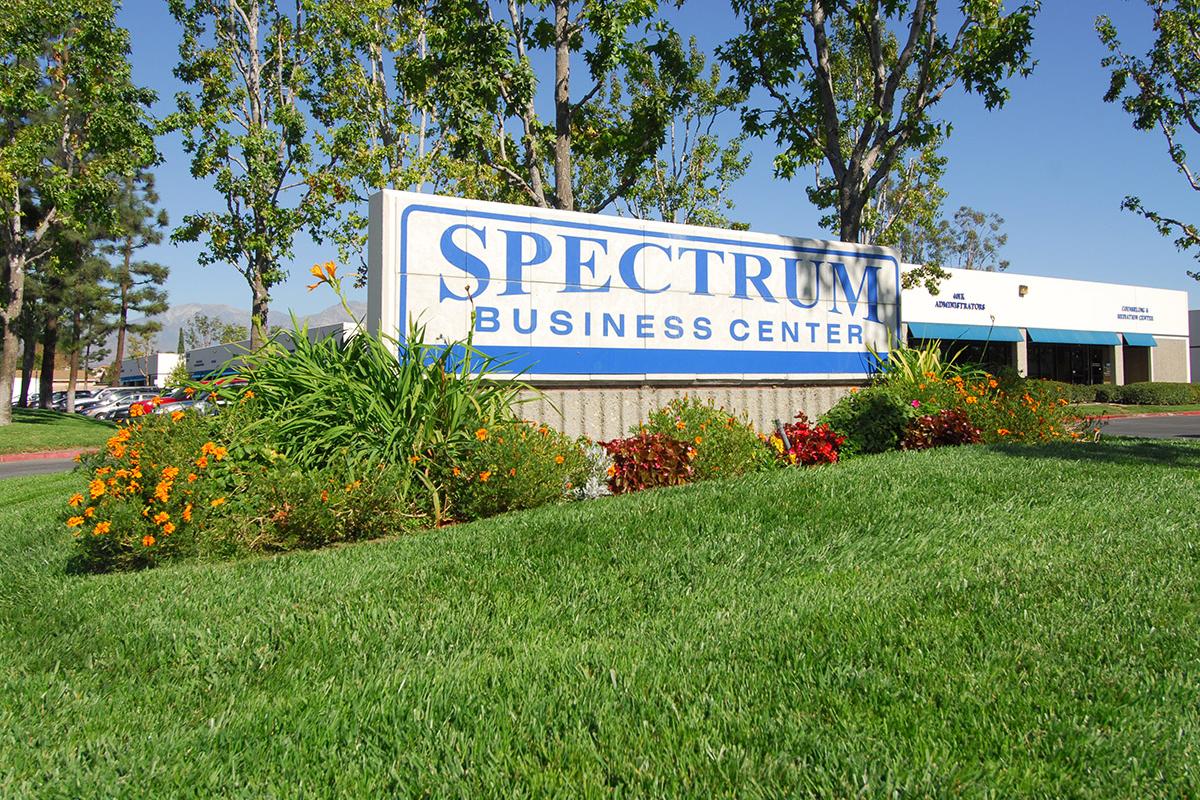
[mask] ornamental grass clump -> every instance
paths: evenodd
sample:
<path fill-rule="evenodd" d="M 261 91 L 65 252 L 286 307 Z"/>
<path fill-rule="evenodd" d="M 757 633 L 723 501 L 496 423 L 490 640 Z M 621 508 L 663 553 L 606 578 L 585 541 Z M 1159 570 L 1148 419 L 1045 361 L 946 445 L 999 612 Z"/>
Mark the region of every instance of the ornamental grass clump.
<path fill-rule="evenodd" d="M 663 434 L 693 447 L 696 455 L 691 463 L 695 480 L 737 476 L 761 469 L 771 464 L 770 455 L 764 451 L 759 435 L 747 419 L 735 415 L 709 401 L 685 395 L 674 399 L 652 413 L 643 425 L 635 427 L 631 432 L 635 434 L 643 430 L 653 434 Z"/>
<path fill-rule="evenodd" d="M 438 475 L 446 497 L 444 514 L 451 519 L 465 521 L 565 501 L 575 496 L 575 488 L 587 480 L 588 465 L 581 443 L 548 426 L 524 422 L 509 422 L 474 429 L 470 446 L 462 450 L 448 467 L 441 467 Z"/>

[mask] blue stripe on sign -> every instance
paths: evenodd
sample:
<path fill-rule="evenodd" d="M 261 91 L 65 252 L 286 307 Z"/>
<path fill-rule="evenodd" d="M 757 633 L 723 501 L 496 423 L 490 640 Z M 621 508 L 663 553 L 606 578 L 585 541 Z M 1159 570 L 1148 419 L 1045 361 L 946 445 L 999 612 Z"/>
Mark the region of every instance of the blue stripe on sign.
<path fill-rule="evenodd" d="M 707 374 L 772 375 L 793 374 L 870 375 L 873 371 L 874 357 L 867 353 L 837 352 L 704 350 L 605 348 L 530 347 L 496 345 L 476 348 L 479 352 L 500 362 L 506 362 L 504 373 L 525 373 L 535 375 L 633 375 L 656 374 Z M 473 369 L 480 363 L 477 357 L 473 362 Z M 462 348 L 455 345 L 454 350 L 461 354 Z"/>

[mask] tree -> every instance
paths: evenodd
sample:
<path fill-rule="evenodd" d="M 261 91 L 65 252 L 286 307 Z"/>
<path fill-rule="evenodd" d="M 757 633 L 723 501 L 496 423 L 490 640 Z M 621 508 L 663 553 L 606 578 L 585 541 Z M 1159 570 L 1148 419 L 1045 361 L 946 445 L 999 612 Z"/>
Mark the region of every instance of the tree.
<path fill-rule="evenodd" d="M 865 214 L 871 199 L 907 155 L 921 152 L 931 143 L 948 134 L 950 125 L 933 117 L 934 108 L 955 85 L 980 96 L 988 109 L 1000 108 L 1010 96 L 1003 82 L 1015 74 L 1028 75 L 1032 68 L 1029 52 L 1037 1 L 1026 2 L 1006 15 L 1001 0 L 969 0 L 956 12 L 957 26 L 949 35 L 941 29 L 949 14 L 940 12 L 939 0 L 733 0 L 733 8 L 745 23 L 745 31 L 721 47 L 721 55 L 731 65 L 737 86 L 743 91 L 760 90 L 766 104 L 747 106 L 742 115 L 746 130 L 757 136 L 773 135 L 781 151 L 774 161 L 777 175 L 789 178 L 805 167 L 816 167 L 818 177 L 808 191 L 812 201 L 837 213 L 837 233 L 842 241 L 860 242 Z"/>
<path fill-rule="evenodd" d="M 503 181 L 515 200 L 539 207 L 597 212 L 608 208 L 635 185 L 663 143 L 668 125 L 688 99 L 687 55 L 680 39 L 657 15 L 657 2 L 645 0 L 508 0 L 506 18 L 496 19 L 487 0 L 448 0 L 437 5 L 436 25 L 431 27 L 427 84 L 452 155 L 484 165 Z M 550 57 L 553 67 L 552 120 L 543 117 L 535 102 L 537 82 L 531 61 L 540 52 Z M 582 59 L 587 69 L 582 90 L 572 74 L 573 61 Z M 640 90 L 621 94 L 611 91 L 614 83 Z M 604 184 L 593 179 L 606 176 Z"/>
<path fill-rule="evenodd" d="M 167 118 L 166 128 L 182 132 L 184 149 L 192 155 L 191 175 L 210 181 L 225 202 L 222 209 L 188 214 L 173 235 L 173 240 L 204 242 L 199 261 L 203 264 L 229 263 L 244 277 L 251 291 L 251 348 L 261 345 L 269 312 L 270 289 L 286 278 L 285 260 L 292 256 L 294 236 L 311 220 L 303 195 L 290 205 L 286 198 L 307 186 L 306 176 L 312 163 L 307 120 L 299 104 L 310 82 L 303 37 L 302 0 L 170 0 L 169 8 L 183 30 L 175 76 L 195 91 L 176 94 L 178 110 Z"/>
<path fill-rule="evenodd" d="M 167 266 L 154 262 L 134 259 L 138 251 L 162 241 L 168 218 L 164 210 L 155 210 L 158 199 L 152 174 L 146 170 L 139 170 L 132 175 L 119 178 L 120 192 L 116 208 L 116 228 L 107 235 L 112 239 L 104 251 L 117 259 L 111 276 L 117 290 L 117 339 L 113 359 L 114 369 L 118 371 L 125 354 L 127 334 L 157 333 L 162 325 L 151 318 L 167 310 L 167 292 L 161 288 L 170 272 Z M 144 321 L 140 323 L 129 322 L 130 311 L 139 313 Z"/>
<path fill-rule="evenodd" d="M 185 339 L 184 331 L 182 327 L 179 329 L 176 352 L 181 355 L 185 354 L 187 349 Z"/>
<path fill-rule="evenodd" d="M 112 0 L 22 0 L 0 17 L 0 196 L 0 248 L 4 252 L 0 289 L 0 396 L 11 396 L 18 349 L 16 323 L 22 312 L 26 271 L 30 265 L 49 255 L 47 236 L 53 227 L 79 228 L 91 221 L 111 219 L 112 178 L 157 159 L 146 111 L 154 95 L 134 85 L 130 77 L 128 33 L 116 25 Z M 0 426 L 11 422 L 11 406 L 0 402 Z"/>
<path fill-rule="evenodd" d="M 1144 57 L 1134 56 L 1123 49 L 1114 23 L 1106 16 L 1098 17 L 1096 23 L 1100 38 L 1110 53 L 1101 64 L 1111 70 L 1110 84 L 1104 98 L 1108 102 L 1118 102 L 1132 116 L 1134 129 L 1147 131 L 1158 130 L 1163 136 L 1169 158 L 1192 190 L 1200 193 L 1200 178 L 1190 164 L 1185 142 L 1200 134 L 1200 0 L 1145 0 L 1153 14 L 1156 39 Z M 1192 250 L 1200 261 L 1200 230 L 1195 223 L 1147 208 L 1138 196 L 1124 197 L 1123 207 L 1150 220 L 1163 236 L 1174 237 L 1175 246 L 1182 251 Z M 1187 271 L 1190 277 L 1200 280 L 1200 271 Z"/>
<path fill-rule="evenodd" d="M 216 317 L 210 317 L 204 314 L 198 313 L 191 318 L 181 329 L 181 334 L 189 350 L 215 345 L 243 341 L 247 339 L 249 335 L 245 326 L 235 323 L 228 323 Z"/>
<path fill-rule="evenodd" d="M 65 326 L 60 346 L 68 358 L 69 369 L 67 395 L 67 413 L 74 413 L 74 395 L 81 366 L 86 377 L 89 364 L 85 361 L 94 351 L 103 350 L 105 341 L 116 327 L 115 315 L 119 306 L 114 300 L 110 282 L 113 271 L 106 259 L 95 251 L 89 240 L 80 249 L 80 260 L 67 275 L 63 291 L 61 315 Z"/>
<path fill-rule="evenodd" d="M 750 156 L 741 152 L 746 136 L 742 133 L 725 142 L 714 130 L 720 117 L 744 101 L 744 96 L 731 87 L 723 86 L 719 66 L 714 64 L 706 71 L 706 59 L 692 40 L 690 44 L 687 71 L 690 81 L 687 101 L 667 129 L 665 145 L 622 199 L 623 205 L 634 216 L 645 219 L 654 218 L 669 222 L 720 227 L 746 227 L 730 221 L 726 214 L 734 205 L 727 195 L 733 183 L 744 175 L 749 165 Z M 631 91 L 638 93 L 646 90 L 635 86 Z"/>
<path fill-rule="evenodd" d="M 1005 271 L 1009 265 L 1009 260 L 999 258 L 999 251 L 1007 242 L 1007 234 L 1001 233 L 1005 220 L 997 214 L 984 212 L 963 205 L 954 214 L 952 220 L 942 220 L 940 227 L 940 237 L 937 243 L 939 263 L 943 266 L 988 271 Z"/>

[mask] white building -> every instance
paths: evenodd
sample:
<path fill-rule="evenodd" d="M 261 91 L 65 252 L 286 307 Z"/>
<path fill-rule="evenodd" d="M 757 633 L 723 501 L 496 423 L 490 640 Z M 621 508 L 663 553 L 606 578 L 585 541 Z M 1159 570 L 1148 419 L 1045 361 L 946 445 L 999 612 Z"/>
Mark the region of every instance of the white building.
<path fill-rule="evenodd" d="M 120 384 L 124 386 L 164 386 L 168 377 L 180 362 L 181 356 L 176 353 L 159 352 L 150 355 L 128 358 L 122 361 L 120 367 Z"/>
<path fill-rule="evenodd" d="M 937 340 L 953 352 L 961 349 L 969 360 L 1015 367 L 1023 376 L 1086 384 L 1156 381 L 1188 382 L 1193 374 L 1189 357 L 1189 319 L 1187 293 L 1182 291 L 1017 274 L 949 269 L 950 277 L 942 281 L 935 296 L 922 287 L 903 290 L 901 316 L 910 342 Z"/>
<path fill-rule="evenodd" d="M 240 357 L 249 351 L 249 339 L 238 342 L 221 344 L 189 350 L 186 355 L 187 371 L 192 378 L 199 379 L 230 374 L 240 362 Z M 339 323 L 335 324 L 308 328 L 308 337 L 311 342 L 332 336 L 337 338 L 339 342 L 344 341 L 356 331 L 358 327 L 355 323 Z M 277 339 L 278 343 L 290 352 L 294 347 L 289 333 L 283 332 Z"/>

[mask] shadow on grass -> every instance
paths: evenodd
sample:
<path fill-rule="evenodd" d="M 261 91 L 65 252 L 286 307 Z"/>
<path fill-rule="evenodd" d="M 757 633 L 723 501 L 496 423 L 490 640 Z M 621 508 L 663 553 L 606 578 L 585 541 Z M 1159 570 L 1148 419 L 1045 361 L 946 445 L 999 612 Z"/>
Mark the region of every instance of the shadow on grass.
<path fill-rule="evenodd" d="M 989 448 L 994 452 L 1006 456 L 1031 459 L 1054 459 L 1067 461 L 1120 464 L 1156 464 L 1175 467 L 1200 468 L 1200 447 L 1197 443 L 1175 440 L 1110 437 L 1097 442 L 1070 442 L 1043 444 L 1025 444 L 993 445 Z"/>
<path fill-rule="evenodd" d="M 12 417 L 14 423 L 41 425 L 71 425 L 105 427 L 112 427 L 108 423 L 79 414 L 69 414 L 48 409 L 32 408 L 13 408 Z"/>

